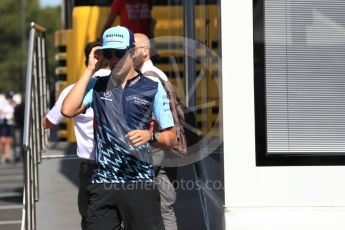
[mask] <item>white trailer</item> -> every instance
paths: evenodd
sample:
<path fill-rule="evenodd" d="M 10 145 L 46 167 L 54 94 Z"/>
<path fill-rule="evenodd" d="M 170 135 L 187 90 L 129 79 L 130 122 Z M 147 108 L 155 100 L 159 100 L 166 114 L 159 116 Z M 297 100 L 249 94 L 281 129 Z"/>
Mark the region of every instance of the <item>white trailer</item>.
<path fill-rule="evenodd" d="M 290 0 L 266 1 L 256 1 L 245 0 L 241 1 L 221 1 L 222 41 L 222 79 L 223 83 L 224 131 L 225 216 L 226 230 L 244 230 L 327 229 L 336 230 L 345 229 L 345 184 L 343 179 L 345 174 L 344 159 L 344 139 L 341 131 L 343 123 L 343 96 L 345 89 L 342 84 L 344 48 L 344 25 L 343 21 L 345 6 L 342 1 L 296 1 Z M 313 107 L 309 103 L 315 98 L 313 106 L 320 108 L 317 121 L 304 125 L 315 116 L 308 109 L 302 110 L 304 117 L 292 106 L 304 100 L 305 108 Z M 260 125 L 260 105 L 257 100 L 265 92 L 265 123 Z M 257 64 L 258 59 L 254 55 L 264 57 L 265 66 L 264 73 L 258 73 Z M 263 55 L 257 53 L 258 36 L 264 39 L 265 51 Z M 286 115 L 285 119 L 275 117 L 274 112 L 278 105 L 287 109 L 285 114 L 282 108 L 280 115 Z M 295 127 L 297 120 L 305 132 L 299 138 Z M 264 92 L 259 93 L 260 74 L 264 76 Z M 274 80 L 285 73 L 284 79 L 291 82 L 283 83 Z M 283 49 L 282 57 L 275 55 L 276 49 Z M 264 150 L 260 149 L 261 138 L 266 142 Z M 298 85 L 293 82 L 297 74 L 300 80 Z M 310 53 L 310 50 L 319 50 L 319 53 Z M 309 98 L 301 92 L 310 92 Z M 289 127 L 282 127 L 284 122 L 288 123 Z M 296 72 L 298 63 L 301 71 Z M 279 141 L 274 138 L 281 134 Z M 261 26 L 256 20 L 262 20 Z M 261 13 L 263 18 L 256 16 Z M 304 48 L 304 52 L 297 51 Z"/>

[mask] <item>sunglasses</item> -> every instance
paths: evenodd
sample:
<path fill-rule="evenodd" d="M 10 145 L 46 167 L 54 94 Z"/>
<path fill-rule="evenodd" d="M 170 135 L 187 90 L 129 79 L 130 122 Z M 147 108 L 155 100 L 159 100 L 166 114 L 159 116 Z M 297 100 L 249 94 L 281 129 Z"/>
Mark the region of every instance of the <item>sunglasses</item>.
<path fill-rule="evenodd" d="M 107 59 L 111 59 L 114 55 L 115 56 L 119 59 L 120 59 L 125 55 L 128 50 L 124 50 L 112 49 L 104 49 L 106 50 L 102 50 L 102 52 L 103 56 Z"/>

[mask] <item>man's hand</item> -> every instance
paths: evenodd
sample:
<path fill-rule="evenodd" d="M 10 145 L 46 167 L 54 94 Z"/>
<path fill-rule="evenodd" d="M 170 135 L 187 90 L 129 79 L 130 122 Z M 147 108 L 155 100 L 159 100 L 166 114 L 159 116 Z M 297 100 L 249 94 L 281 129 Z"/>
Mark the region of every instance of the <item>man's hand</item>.
<path fill-rule="evenodd" d="M 146 144 L 150 139 L 150 132 L 147 130 L 133 130 L 125 135 L 125 138 L 130 141 L 133 146 L 137 147 L 141 145 Z"/>
<path fill-rule="evenodd" d="M 42 124 L 45 129 L 49 129 L 55 126 L 54 125 L 47 117 L 48 116 L 44 116 L 42 120 Z"/>
<path fill-rule="evenodd" d="M 92 49 L 89 55 L 89 61 L 87 65 L 87 68 L 96 72 L 98 70 L 102 67 L 103 57 L 101 54 L 100 46 L 99 46 L 92 48 Z"/>

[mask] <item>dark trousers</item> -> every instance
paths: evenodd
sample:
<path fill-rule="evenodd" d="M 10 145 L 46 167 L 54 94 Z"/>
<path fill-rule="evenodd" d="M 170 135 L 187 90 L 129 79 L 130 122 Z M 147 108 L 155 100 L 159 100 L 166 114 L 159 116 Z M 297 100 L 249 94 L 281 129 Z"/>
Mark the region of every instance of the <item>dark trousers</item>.
<path fill-rule="evenodd" d="M 92 184 L 88 186 L 89 198 L 89 202 L 87 220 L 87 230 L 120 230 L 122 220 L 125 230 L 164 230 L 163 222 L 160 210 L 160 197 L 156 184 L 149 182 L 130 182 L 128 183 L 106 184 Z"/>
<path fill-rule="evenodd" d="M 80 164 L 79 171 L 79 181 L 78 202 L 78 206 L 79 212 L 82 218 L 81 222 L 81 226 L 83 230 L 87 229 L 86 221 L 88 204 L 89 196 L 87 189 L 87 188 L 90 183 L 90 179 L 95 165 L 94 162 L 89 161 L 85 160 L 82 160 Z"/>

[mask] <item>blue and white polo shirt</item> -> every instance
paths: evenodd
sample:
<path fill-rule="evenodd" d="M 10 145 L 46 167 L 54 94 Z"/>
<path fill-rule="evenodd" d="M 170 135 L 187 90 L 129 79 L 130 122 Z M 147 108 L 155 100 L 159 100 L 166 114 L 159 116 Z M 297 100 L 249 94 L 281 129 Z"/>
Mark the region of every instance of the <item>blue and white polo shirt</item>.
<path fill-rule="evenodd" d="M 95 149 L 96 167 L 92 176 L 92 183 L 120 183 L 142 181 L 153 181 L 154 175 L 152 164 L 151 147 L 147 144 L 134 148 L 124 137 L 128 132 L 136 129 L 149 130 L 152 114 L 162 129 L 165 129 L 174 126 L 174 124 L 167 96 L 162 84 L 157 80 L 146 77 L 139 72 L 137 76 L 129 80 L 124 88 L 117 82 L 109 76 L 90 80 L 83 102 L 86 107 L 93 106 L 95 121 Z"/>

